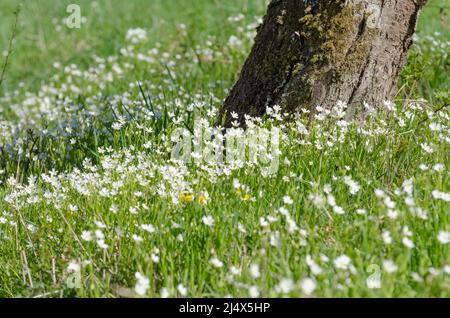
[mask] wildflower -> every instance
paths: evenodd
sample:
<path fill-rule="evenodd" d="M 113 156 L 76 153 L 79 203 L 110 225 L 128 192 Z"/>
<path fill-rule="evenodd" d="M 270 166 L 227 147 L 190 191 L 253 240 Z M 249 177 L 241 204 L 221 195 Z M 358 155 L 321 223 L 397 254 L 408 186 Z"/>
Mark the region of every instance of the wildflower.
<path fill-rule="evenodd" d="M 450 194 L 448 193 L 441 192 L 437 190 L 433 190 L 432 193 L 433 198 L 441 200 L 448 202 L 450 202 Z"/>
<path fill-rule="evenodd" d="M 434 150 L 432 146 L 431 146 L 427 143 L 421 143 L 421 147 L 426 153 L 431 154 L 435 151 Z"/>
<path fill-rule="evenodd" d="M 357 209 L 356 212 L 358 215 L 364 215 L 368 212 L 364 209 Z"/>
<path fill-rule="evenodd" d="M 351 177 L 347 176 L 345 176 L 344 179 L 344 183 L 349 187 L 351 195 L 354 195 L 358 193 L 361 187 L 360 186 L 358 182 L 354 181 Z"/>
<path fill-rule="evenodd" d="M 379 198 L 384 198 L 385 196 L 385 194 L 383 190 L 379 189 L 375 189 L 375 195 Z"/>
<path fill-rule="evenodd" d="M 309 267 L 311 271 L 314 275 L 320 275 L 323 271 L 321 267 L 317 264 L 314 261 L 310 255 L 307 255 L 306 258 L 306 263 Z"/>
<path fill-rule="evenodd" d="M 82 269 L 81 268 L 80 264 L 75 261 L 71 261 L 68 265 L 67 270 L 70 272 L 78 272 Z"/>
<path fill-rule="evenodd" d="M 231 266 L 230 269 L 231 274 L 234 275 L 239 275 L 241 274 L 241 270 L 238 268 L 234 266 Z"/>
<path fill-rule="evenodd" d="M 284 196 L 283 198 L 283 202 L 288 205 L 292 205 L 293 204 L 293 200 L 288 196 Z"/>
<path fill-rule="evenodd" d="M 138 272 L 136 272 L 135 275 L 135 277 L 137 280 L 135 287 L 135 291 L 138 295 L 143 296 L 146 294 L 150 286 L 150 283 L 149 279 L 145 277 L 145 276 Z"/>
<path fill-rule="evenodd" d="M 137 44 L 143 42 L 147 40 L 147 31 L 141 28 L 135 28 L 133 29 L 129 29 L 127 32 L 126 36 L 126 40 L 132 43 L 133 44 Z"/>
<path fill-rule="evenodd" d="M 310 295 L 313 293 L 316 288 L 316 282 L 311 278 L 305 278 L 301 280 L 300 285 L 304 293 L 309 296 Z"/>
<path fill-rule="evenodd" d="M 143 238 L 140 236 L 133 234 L 132 237 L 135 242 L 139 243 L 143 241 Z"/>
<path fill-rule="evenodd" d="M 198 204 L 202 205 L 206 205 L 208 201 L 209 196 L 207 192 L 205 192 L 199 195 L 198 200 L 197 199 Z"/>
<path fill-rule="evenodd" d="M 393 273 L 397 271 L 398 269 L 397 265 L 391 260 L 384 260 L 383 262 L 383 266 L 384 270 L 388 273 Z"/>
<path fill-rule="evenodd" d="M 139 227 L 145 231 L 147 231 L 149 233 L 154 233 L 156 230 L 154 226 L 150 224 L 143 224 Z"/>
<path fill-rule="evenodd" d="M 440 231 L 438 234 L 438 241 L 442 244 L 449 244 L 450 242 L 450 232 L 446 231 Z"/>
<path fill-rule="evenodd" d="M 194 197 L 193 195 L 187 194 L 183 194 L 185 195 L 181 195 L 179 199 L 180 199 L 181 202 L 187 204 L 185 203 L 189 203 L 193 201 Z"/>
<path fill-rule="evenodd" d="M 98 228 L 102 229 L 106 228 L 106 225 L 102 222 L 98 221 L 94 221 L 94 223 Z"/>
<path fill-rule="evenodd" d="M 431 131 L 433 131 L 438 132 L 443 130 L 444 128 L 441 124 L 433 122 L 429 124 L 429 127 Z"/>
<path fill-rule="evenodd" d="M 444 268 L 444 272 L 448 274 L 449 276 L 450 274 L 450 265 L 445 265 Z"/>
<path fill-rule="evenodd" d="M 270 225 L 269 222 L 268 223 L 264 217 L 261 217 L 259 220 L 260 225 L 263 227 L 268 227 Z"/>
<path fill-rule="evenodd" d="M 241 47 L 243 43 L 242 42 L 239 38 L 233 35 L 229 38 L 228 43 L 228 45 L 233 48 L 237 48 Z"/>
<path fill-rule="evenodd" d="M 341 215 L 345 214 L 345 212 L 343 208 L 339 206 L 335 206 L 334 205 L 333 210 L 336 214 L 340 214 Z"/>
<path fill-rule="evenodd" d="M 206 225 L 211 227 L 214 226 L 215 222 L 214 218 L 212 216 L 208 215 L 209 216 L 203 216 L 202 218 L 202 222 Z"/>
<path fill-rule="evenodd" d="M 85 241 L 91 241 L 92 239 L 92 235 L 90 231 L 83 231 L 81 235 L 81 239 Z"/>
<path fill-rule="evenodd" d="M 366 283 L 368 288 L 371 289 L 377 289 L 381 288 L 381 281 L 379 276 L 375 275 L 376 276 L 371 276 L 367 278 Z"/>
<path fill-rule="evenodd" d="M 270 242 L 271 246 L 278 247 L 281 245 L 280 241 L 280 237 L 278 232 L 274 232 L 276 233 L 271 233 L 270 236 Z"/>
<path fill-rule="evenodd" d="M 166 288 L 162 288 L 160 294 L 161 298 L 168 298 L 170 295 L 170 293 L 168 289 Z"/>
<path fill-rule="evenodd" d="M 259 294 L 259 290 L 257 286 L 251 286 L 248 288 L 249 294 L 249 295 L 251 298 L 255 298 L 259 297 L 260 293 Z"/>
<path fill-rule="evenodd" d="M 108 246 L 103 239 L 99 239 L 98 241 L 97 239 L 97 245 L 102 249 L 107 249 L 108 247 Z"/>
<path fill-rule="evenodd" d="M 250 275 L 254 278 L 256 279 L 260 277 L 261 274 L 260 273 L 259 265 L 255 264 L 252 264 L 250 267 Z"/>
<path fill-rule="evenodd" d="M 346 254 L 340 256 L 334 260 L 334 264 L 336 268 L 345 270 L 348 269 L 351 262 L 351 260 Z"/>
<path fill-rule="evenodd" d="M 213 257 L 215 258 L 210 259 L 209 263 L 213 265 L 214 267 L 219 268 L 223 267 L 223 262 L 218 259 L 219 258 Z"/>
<path fill-rule="evenodd" d="M 384 231 L 382 234 L 382 236 L 384 243 L 389 245 L 390 244 L 392 243 L 392 239 L 391 235 L 389 231 Z"/>
<path fill-rule="evenodd" d="M 407 237 L 403 237 L 402 242 L 405 246 L 411 249 L 415 247 L 415 246 L 414 242 Z"/>
<path fill-rule="evenodd" d="M 290 293 L 294 288 L 294 284 L 292 280 L 287 278 L 282 278 L 279 283 L 276 287 L 276 290 L 281 293 L 286 294 Z"/>
<path fill-rule="evenodd" d="M 177 289 L 181 296 L 186 296 L 188 291 L 186 287 L 185 288 L 183 284 L 179 284 L 177 287 Z"/>

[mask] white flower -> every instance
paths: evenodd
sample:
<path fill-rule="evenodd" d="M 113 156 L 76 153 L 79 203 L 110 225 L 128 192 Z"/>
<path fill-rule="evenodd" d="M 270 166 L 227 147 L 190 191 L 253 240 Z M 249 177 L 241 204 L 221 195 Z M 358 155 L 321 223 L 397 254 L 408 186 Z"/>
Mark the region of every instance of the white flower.
<path fill-rule="evenodd" d="M 168 298 L 170 295 L 170 293 L 168 289 L 166 288 L 162 288 L 160 294 L 162 299 L 163 298 Z"/>
<path fill-rule="evenodd" d="M 97 239 L 97 245 L 102 249 L 107 249 L 108 247 L 108 246 L 103 239 L 99 239 L 98 241 Z"/>
<path fill-rule="evenodd" d="M 157 254 L 153 253 L 151 254 L 151 258 L 154 263 L 158 263 L 160 259 L 160 258 Z"/>
<path fill-rule="evenodd" d="M 259 295 L 260 294 L 257 286 L 250 286 L 248 290 L 249 292 L 250 297 L 253 298 L 257 298 Z"/>
<path fill-rule="evenodd" d="M 264 217 L 261 217 L 259 220 L 260 225 L 263 227 L 268 227 L 270 225 L 266 220 Z"/>
<path fill-rule="evenodd" d="M 341 207 L 339 206 L 335 206 L 334 205 L 333 210 L 335 213 L 340 215 L 345 214 L 345 210 Z"/>
<path fill-rule="evenodd" d="M 379 198 L 384 198 L 385 196 L 385 192 L 383 190 L 379 189 L 375 189 L 375 195 Z"/>
<path fill-rule="evenodd" d="M 307 255 L 306 258 L 306 263 L 310 268 L 311 272 L 315 275 L 320 275 L 323 271 L 321 267 L 316 263 L 314 261 L 310 255 Z"/>
<path fill-rule="evenodd" d="M 437 190 L 433 190 L 432 193 L 433 198 L 442 200 L 448 202 L 450 202 L 450 194 L 448 193 L 441 192 Z"/>
<path fill-rule="evenodd" d="M 335 199 L 335 197 L 331 194 L 330 193 L 327 197 L 327 201 L 330 206 L 335 207 L 337 205 Z"/>
<path fill-rule="evenodd" d="M 85 241 L 91 241 L 92 239 L 92 235 L 90 231 L 83 231 L 81 235 L 81 239 Z"/>
<path fill-rule="evenodd" d="M 147 231 L 149 233 L 154 233 L 155 231 L 155 227 L 153 225 L 149 224 L 143 224 L 139 227 L 145 231 Z"/>
<path fill-rule="evenodd" d="M 444 272 L 450 275 L 450 265 L 445 265 L 444 268 Z"/>
<path fill-rule="evenodd" d="M 150 285 L 149 279 L 145 277 L 145 276 L 138 272 L 137 273 L 136 271 L 135 276 L 137 280 L 135 287 L 135 291 L 138 295 L 142 296 L 146 294 L 148 289 L 149 289 Z"/>
<path fill-rule="evenodd" d="M 413 234 L 410 230 L 408 226 L 404 226 L 402 230 L 404 235 L 407 236 L 412 236 Z"/>
<path fill-rule="evenodd" d="M 388 273 L 393 273 L 397 271 L 398 270 L 398 266 L 391 260 L 384 260 L 383 263 L 383 269 Z"/>
<path fill-rule="evenodd" d="M 368 212 L 364 209 L 357 209 L 356 212 L 358 215 L 364 215 Z"/>
<path fill-rule="evenodd" d="M 230 269 L 231 274 L 234 275 L 239 275 L 241 274 L 241 270 L 238 268 L 234 266 L 231 266 Z"/>
<path fill-rule="evenodd" d="M 256 279 L 260 277 L 260 272 L 259 265 L 257 264 L 252 264 L 250 267 L 250 273 L 252 277 Z"/>
<path fill-rule="evenodd" d="M 433 122 L 429 124 L 429 127 L 431 131 L 439 131 L 443 130 L 444 127 L 441 124 Z"/>
<path fill-rule="evenodd" d="M 99 228 L 102 229 L 106 228 L 106 225 L 102 222 L 98 221 L 94 221 L 95 225 Z"/>
<path fill-rule="evenodd" d="M 74 261 L 71 261 L 68 265 L 67 270 L 70 272 L 79 272 L 81 269 L 81 265 Z"/>
<path fill-rule="evenodd" d="M 334 264 L 336 268 L 345 270 L 348 269 L 351 262 L 351 260 L 346 254 L 340 256 L 334 260 Z"/>
<path fill-rule="evenodd" d="M 292 280 L 287 278 L 282 278 L 279 283 L 276 287 L 276 290 L 281 293 L 286 294 L 290 293 L 293 289 L 294 288 L 294 284 Z"/>
<path fill-rule="evenodd" d="M 209 263 L 213 265 L 214 267 L 219 268 L 223 267 L 223 262 L 218 259 L 218 258 L 215 257 L 211 259 L 210 258 Z"/>
<path fill-rule="evenodd" d="M 237 48 L 241 47 L 243 43 L 242 42 L 239 38 L 233 35 L 229 38 L 228 43 L 228 45 L 233 48 Z"/>
<path fill-rule="evenodd" d="M 306 295 L 311 295 L 314 291 L 316 289 L 316 285 L 315 281 L 311 278 L 304 278 L 300 283 L 300 285 L 303 291 Z"/>
<path fill-rule="evenodd" d="M 283 202 L 288 205 L 292 205 L 293 204 L 293 200 L 288 196 L 284 196 L 283 198 Z"/>
<path fill-rule="evenodd" d="M 392 243 L 392 239 L 391 235 L 389 231 L 385 231 L 382 233 L 382 237 L 385 244 L 390 244 Z"/>
<path fill-rule="evenodd" d="M 359 192 L 360 188 L 361 188 L 358 182 L 354 181 L 350 176 L 345 176 L 344 179 L 344 183 L 350 188 L 349 190 L 352 195 L 354 195 Z"/>
<path fill-rule="evenodd" d="M 179 284 L 177 287 L 177 289 L 181 296 L 186 296 L 188 291 L 187 288 L 182 285 L 184 284 Z"/>
<path fill-rule="evenodd" d="M 133 234 L 132 237 L 135 242 L 139 243 L 143 241 L 143 238 L 140 236 Z"/>
<path fill-rule="evenodd" d="M 380 275 L 378 275 L 375 273 L 376 274 L 372 275 L 366 279 L 366 283 L 368 288 L 371 289 L 377 289 L 381 288 L 381 282 Z"/>
<path fill-rule="evenodd" d="M 410 195 L 412 195 L 413 189 L 413 183 L 412 179 L 407 179 L 409 180 L 405 180 L 402 185 L 402 188 L 404 192 Z"/>
<path fill-rule="evenodd" d="M 410 248 L 410 249 L 415 247 L 415 246 L 414 242 L 407 237 L 403 237 L 402 242 L 406 247 Z"/>
<path fill-rule="evenodd" d="M 213 217 L 209 215 L 207 216 L 203 216 L 202 218 L 202 222 L 206 225 L 211 227 L 214 226 L 215 221 Z"/>
<path fill-rule="evenodd" d="M 432 146 L 431 146 L 427 143 L 421 143 L 421 147 L 426 153 L 430 154 L 434 152 L 434 150 Z"/>
<path fill-rule="evenodd" d="M 129 29 L 127 32 L 126 36 L 126 40 L 132 43 L 133 44 L 137 44 L 141 42 L 143 42 L 147 40 L 147 31 L 141 28 L 136 28 L 134 29 Z"/>
<path fill-rule="evenodd" d="M 449 244 L 450 242 L 450 232 L 446 231 L 440 231 L 438 234 L 438 239 L 441 244 Z"/>
<path fill-rule="evenodd" d="M 270 245 L 274 247 L 279 247 L 281 243 L 280 238 L 280 236 L 278 232 L 274 232 L 276 233 L 271 233 L 270 236 Z"/>

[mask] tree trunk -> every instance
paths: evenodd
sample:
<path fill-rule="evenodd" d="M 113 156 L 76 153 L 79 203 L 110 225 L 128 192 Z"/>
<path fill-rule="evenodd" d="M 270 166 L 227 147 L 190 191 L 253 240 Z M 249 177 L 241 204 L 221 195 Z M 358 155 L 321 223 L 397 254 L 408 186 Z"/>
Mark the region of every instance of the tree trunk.
<path fill-rule="evenodd" d="M 256 116 L 263 116 L 267 106 L 279 105 L 284 112 L 293 113 L 303 109 L 314 111 L 317 106 L 331 108 L 339 101 L 347 103 L 352 111 L 361 111 L 365 102 L 375 107 L 385 100 L 391 99 L 396 90 L 397 78 L 405 62 L 416 26 L 419 12 L 427 0 L 274 0 L 269 5 L 267 13 L 258 31 L 253 48 L 241 72 L 240 77 L 225 102 L 219 118 L 220 123 L 229 126 L 233 120 L 232 112 L 239 114 L 238 122 L 243 123 L 245 114 Z"/>

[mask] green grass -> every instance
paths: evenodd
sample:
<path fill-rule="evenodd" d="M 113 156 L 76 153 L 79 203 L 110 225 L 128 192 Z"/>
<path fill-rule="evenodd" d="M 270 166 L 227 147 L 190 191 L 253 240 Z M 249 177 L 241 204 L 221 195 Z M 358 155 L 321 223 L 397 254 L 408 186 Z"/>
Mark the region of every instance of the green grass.
<path fill-rule="evenodd" d="M 381 106 L 362 123 L 347 123 L 335 114 L 325 114 L 310 126 L 301 118 L 286 125 L 269 116 L 258 126 L 282 129 L 278 173 L 267 177 L 261 163 L 236 166 L 208 161 L 186 166 L 169 159 L 173 144 L 169 138 L 178 127 L 193 130 L 195 119 L 202 118 L 213 124 L 217 110 L 233 83 L 250 47 L 254 23 L 265 11 L 265 1 L 134 0 L 126 1 L 78 1 L 88 22 L 79 29 L 69 29 L 61 23 L 68 1 L 23 1 L 17 37 L 0 98 L 0 297 L 108 297 L 135 296 L 136 272 L 149 279 L 145 297 L 184 296 L 182 285 L 187 290 L 186 296 L 399 297 L 450 297 L 449 214 L 449 162 L 450 140 L 449 83 L 449 10 L 443 1 L 430 1 L 420 20 L 417 39 L 399 83 L 399 90 L 392 112 Z M 3 0 L 0 5 L 0 51 L 6 49 L 17 1 Z M 147 29 L 147 41 L 134 45 L 132 55 L 123 51 L 131 44 L 126 39 L 127 30 L 138 27 Z M 381 288 L 368 288 L 368 278 L 381 281 Z M 243 40 L 241 46 L 231 46 L 230 36 Z M 358 185 L 351 194 L 348 176 Z M 154 231 L 146 231 L 141 225 L 153 225 Z M 227 18 L 244 14 L 234 22 Z M 249 129 L 248 135 L 256 135 L 256 130 Z"/>

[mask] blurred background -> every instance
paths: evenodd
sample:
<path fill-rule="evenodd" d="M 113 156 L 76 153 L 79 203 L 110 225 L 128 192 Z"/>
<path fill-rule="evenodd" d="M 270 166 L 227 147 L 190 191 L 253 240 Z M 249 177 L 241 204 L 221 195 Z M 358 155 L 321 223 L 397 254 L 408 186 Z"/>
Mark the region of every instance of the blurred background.
<path fill-rule="evenodd" d="M 248 24 L 264 14 L 267 0 L 95 0 L 0 0 L 0 53 L 3 61 L 14 21 L 14 11 L 19 3 L 23 4 L 17 31 L 15 50 L 8 71 L 7 80 L 4 85 L 3 90 L 12 90 L 20 81 L 24 87 L 34 88 L 52 73 L 52 64 L 57 61 L 63 64 L 74 63 L 81 67 L 89 65 L 94 55 L 103 56 L 117 54 L 123 44 L 127 29 L 139 27 L 148 29 L 149 47 L 159 42 L 163 48 L 169 50 L 170 46 L 180 44 L 176 41 L 180 23 L 187 26 L 189 43 L 182 44 L 192 47 L 203 42 L 207 36 L 213 36 L 225 45 L 230 37 L 237 32 L 235 26 L 230 26 L 229 17 L 241 14 Z M 449 17 L 450 13 L 450 0 L 430 0 L 421 17 L 418 32 L 419 37 L 429 35 L 441 40 L 450 41 Z M 80 29 L 70 29 L 63 23 L 69 14 L 65 10 L 70 3 L 78 4 L 81 8 L 81 14 L 87 19 Z"/>

